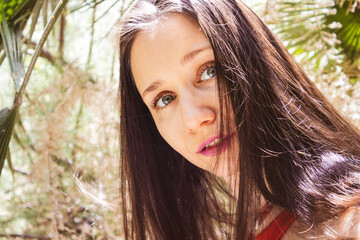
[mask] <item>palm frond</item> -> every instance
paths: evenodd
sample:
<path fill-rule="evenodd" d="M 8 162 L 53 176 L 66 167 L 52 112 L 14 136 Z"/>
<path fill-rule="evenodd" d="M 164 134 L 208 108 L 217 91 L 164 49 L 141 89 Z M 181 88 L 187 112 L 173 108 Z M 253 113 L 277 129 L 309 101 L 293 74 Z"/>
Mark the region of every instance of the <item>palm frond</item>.
<path fill-rule="evenodd" d="M 17 116 L 18 110 L 18 106 L 14 106 L 10 108 L 3 108 L 0 112 L 0 177 L 4 165 L 5 159 L 7 155 L 9 144 L 14 127 Z"/>
<path fill-rule="evenodd" d="M 31 13 L 31 11 L 37 1 L 31 0 L 13 1 L 6 0 L 0 4 L 1 13 L 0 22 L 0 37 L 1 35 L 0 50 L 4 48 L 7 57 L 9 61 L 10 67 L 16 88 L 18 92 L 23 82 L 25 73 L 23 65 L 23 61 L 21 33 Z"/>
<path fill-rule="evenodd" d="M 16 0 L 18 1 L 10 0 L 2 0 L 0 4 L 0 14 L 5 16 L 7 22 L 13 24 L 13 25 L 17 25 L 21 32 L 23 30 L 28 19 L 36 2 L 36 0 Z M 2 41 L 3 41 L 0 37 L 0 51 L 2 48 Z M 2 17 L 0 17 L 0 24 L 2 21 Z"/>
<path fill-rule="evenodd" d="M 348 5 L 345 4 L 341 6 L 340 3 L 335 5 L 333 9 L 336 9 L 336 14 L 324 16 L 326 20 L 325 24 L 329 26 L 330 24 L 335 23 L 340 23 L 341 26 L 338 28 L 329 28 L 327 29 L 329 32 L 336 33 L 337 37 L 340 41 L 340 45 L 342 48 L 347 60 L 354 62 L 358 60 L 360 55 L 360 2 L 358 2 L 358 7 L 354 8 L 354 11 L 349 11 L 349 7 L 351 4 L 349 1 Z"/>
<path fill-rule="evenodd" d="M 280 13 L 281 18 L 281 22 L 272 22 L 275 26 L 275 30 L 286 42 L 288 48 L 291 48 L 301 46 L 304 50 L 311 51 L 315 51 L 315 55 L 319 53 L 320 54 L 322 50 L 311 44 L 307 44 L 311 41 L 322 41 L 323 44 L 328 45 L 330 44 L 328 40 L 329 36 L 325 34 L 325 29 L 323 16 L 325 16 L 330 11 L 329 9 L 332 5 L 330 1 L 326 1 L 322 4 L 317 3 L 313 0 L 302 1 L 296 0 L 298 1 L 284 1 L 277 4 L 277 12 Z"/>
<path fill-rule="evenodd" d="M 14 178 L 14 171 L 12 163 L 11 155 L 10 150 L 10 148 L 9 145 L 6 153 L 6 158 L 8 166 Z"/>
<path fill-rule="evenodd" d="M 21 105 L 23 94 L 24 96 L 26 86 L 27 86 L 29 80 L 33 69 L 38 58 L 41 52 L 46 40 L 62 11 L 66 5 L 68 1 L 69 0 L 60 0 L 53 13 L 43 32 L 39 41 L 35 49 L 35 51 L 28 68 L 25 74 L 24 81 L 15 97 L 15 101 L 13 101 L 19 105 Z"/>
<path fill-rule="evenodd" d="M 26 73 L 24 73 L 22 58 L 21 43 L 21 33 L 27 20 L 30 16 L 31 10 L 34 6 L 36 1 L 32 0 L 24 0 L 11 14 L 11 18 L 5 14 L 4 8 L 2 8 L 0 30 L 2 41 L 0 44 L 4 46 L 5 52 L 8 58 L 16 87 L 16 95 L 14 101 L 14 105 L 10 108 L 5 108 L 0 111 L 0 175 L 3 168 L 15 122 L 19 108 L 22 102 L 22 98 L 25 93 L 25 89 L 28 82 L 37 59 L 48 36 L 60 14 L 68 0 L 60 0 L 51 18 L 46 26 L 39 42 L 36 47 L 35 52 L 32 58 Z M 41 7 L 39 5 L 35 10 L 40 11 Z"/>
<path fill-rule="evenodd" d="M 360 54 L 360 0 L 354 0 L 349 1 L 339 0 L 307 0 L 303 1 L 297 0 L 279 1 L 276 5 L 276 10 L 280 15 L 281 22 L 274 20 L 269 22 L 275 26 L 275 30 L 285 42 L 287 46 L 294 55 L 298 55 L 302 61 L 313 60 L 317 68 L 321 62 L 327 62 L 325 68 L 328 70 L 335 69 L 336 66 L 344 66 L 345 64 L 358 62 Z M 351 77 L 349 72 L 343 72 L 351 78 L 355 77 L 353 72 L 357 72 L 355 78 L 360 79 L 359 69 L 351 69 Z"/>
<path fill-rule="evenodd" d="M 22 45 L 21 39 L 21 35 L 20 30 L 18 25 L 8 24 L 4 11 L 2 13 L 2 19 L 0 29 L 0 33 L 4 44 L 4 48 L 9 61 L 10 66 L 17 92 L 19 90 L 25 75 L 23 64 L 21 45 Z"/>

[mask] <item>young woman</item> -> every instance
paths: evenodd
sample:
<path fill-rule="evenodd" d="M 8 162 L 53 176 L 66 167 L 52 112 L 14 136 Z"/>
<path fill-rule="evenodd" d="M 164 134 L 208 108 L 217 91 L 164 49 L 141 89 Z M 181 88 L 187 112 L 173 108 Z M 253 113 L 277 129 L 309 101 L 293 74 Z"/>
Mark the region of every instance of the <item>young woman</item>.
<path fill-rule="evenodd" d="M 242 2 L 233 0 L 140 0 L 135 3 L 122 21 L 120 31 L 120 81 L 121 109 L 121 177 L 122 206 L 124 213 L 124 230 L 126 239 L 280 239 L 299 239 L 308 237 L 329 238 L 359 238 L 360 168 L 360 134 L 327 101 L 264 23 Z"/>

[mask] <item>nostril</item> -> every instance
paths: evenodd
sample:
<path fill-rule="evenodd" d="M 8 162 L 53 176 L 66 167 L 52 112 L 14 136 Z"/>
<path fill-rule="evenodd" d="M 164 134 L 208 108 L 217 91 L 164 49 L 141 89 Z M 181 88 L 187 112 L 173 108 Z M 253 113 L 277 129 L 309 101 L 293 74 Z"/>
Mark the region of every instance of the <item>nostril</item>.
<path fill-rule="evenodd" d="M 189 115 L 184 116 L 184 121 L 187 131 L 187 132 L 192 133 L 196 132 L 199 128 L 205 127 L 210 125 L 214 123 L 216 118 L 216 115 L 211 109 L 207 108 L 202 108 L 204 109 L 199 109 L 199 111 L 195 113 L 191 114 L 187 113 Z"/>

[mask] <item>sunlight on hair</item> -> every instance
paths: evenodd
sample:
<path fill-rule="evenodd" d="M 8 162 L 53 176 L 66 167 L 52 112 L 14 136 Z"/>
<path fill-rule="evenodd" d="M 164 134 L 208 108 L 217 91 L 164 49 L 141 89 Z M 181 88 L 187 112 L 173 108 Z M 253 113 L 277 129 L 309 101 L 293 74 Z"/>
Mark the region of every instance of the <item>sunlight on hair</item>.
<path fill-rule="evenodd" d="M 324 168 L 330 168 L 337 164 L 338 163 L 340 163 L 344 161 L 344 157 L 339 154 L 332 152 L 326 152 L 328 153 L 324 153 L 321 157 L 322 161 L 321 163 Z"/>

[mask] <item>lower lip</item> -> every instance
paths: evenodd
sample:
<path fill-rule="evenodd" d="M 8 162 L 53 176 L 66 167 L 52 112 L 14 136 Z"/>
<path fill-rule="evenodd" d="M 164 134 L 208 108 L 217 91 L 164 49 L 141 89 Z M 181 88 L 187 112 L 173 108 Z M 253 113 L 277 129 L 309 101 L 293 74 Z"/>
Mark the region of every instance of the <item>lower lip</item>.
<path fill-rule="evenodd" d="M 220 144 L 216 146 L 205 148 L 207 149 L 203 150 L 200 152 L 199 153 L 205 156 L 211 157 L 216 156 L 220 154 L 225 151 L 228 147 L 229 144 L 232 137 L 233 136 L 230 136 L 222 140 Z"/>

